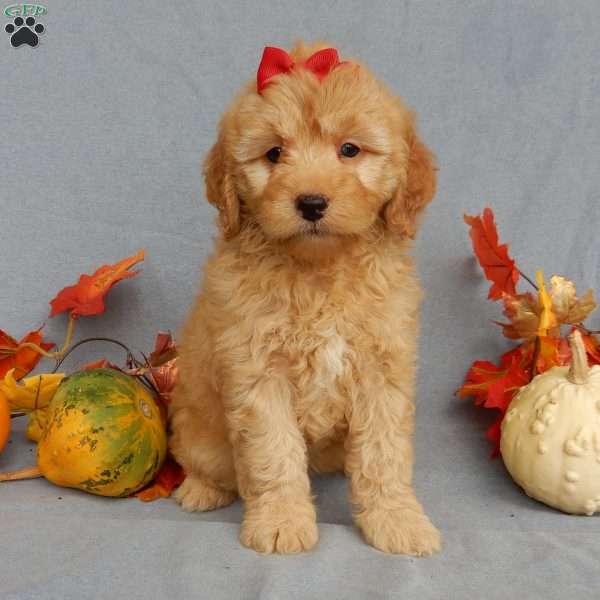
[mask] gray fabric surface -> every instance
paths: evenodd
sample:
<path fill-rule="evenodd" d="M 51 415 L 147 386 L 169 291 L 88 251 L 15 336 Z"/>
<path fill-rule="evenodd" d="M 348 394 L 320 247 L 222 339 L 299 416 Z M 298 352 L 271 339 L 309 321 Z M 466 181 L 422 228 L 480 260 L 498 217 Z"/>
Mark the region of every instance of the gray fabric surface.
<path fill-rule="evenodd" d="M 442 599 L 527 597 L 532 598 L 597 597 L 600 588 L 598 519 L 565 516 L 528 499 L 508 478 L 500 461 L 490 463 L 483 431 L 489 418 L 452 396 L 473 358 L 495 358 L 508 346 L 489 321 L 500 316 L 500 308 L 486 301 L 487 288 L 472 257 L 462 213 L 478 213 L 485 204 L 494 206 L 502 234 L 526 273 L 540 268 L 572 277 L 581 286 L 595 286 L 600 278 L 599 230 L 600 148 L 600 5 L 596 2 L 357 2 L 113 2 L 48 2 L 40 46 L 12 48 L 5 33 L 0 41 L 1 90 L 0 99 L 1 144 L 0 326 L 18 336 L 47 319 L 47 300 L 79 273 L 145 248 L 148 256 L 141 276 L 112 290 L 106 315 L 80 320 L 77 335 L 107 334 L 140 349 L 150 349 L 157 328 L 177 330 L 191 302 L 201 265 L 211 247 L 215 214 L 205 201 L 198 163 L 213 140 L 217 120 L 241 83 L 254 74 L 264 45 L 288 46 L 296 37 L 329 39 L 344 56 L 360 56 L 418 111 L 423 137 L 440 157 L 439 189 L 415 248 L 427 297 L 424 305 L 416 442 L 416 488 L 431 517 L 444 533 L 444 551 L 430 560 L 386 556 L 366 546 L 350 523 L 345 481 L 338 476 L 315 479 L 321 536 L 317 550 L 297 557 L 262 557 L 238 545 L 239 504 L 204 516 L 183 514 L 170 499 L 145 505 L 135 500 L 108 500 L 58 488 L 40 480 L 0 486 L 0 595 L 3 599 L 138 598 L 405 598 Z M 1 470 L 30 465 L 34 454 L 18 430 L 0 459 Z M 101 347 L 81 353 L 70 365 L 106 354 L 119 361 L 121 356 Z M 60 342 L 66 320 L 60 316 L 46 325 L 48 337 Z M 589 322 L 600 329 L 600 315 Z"/>

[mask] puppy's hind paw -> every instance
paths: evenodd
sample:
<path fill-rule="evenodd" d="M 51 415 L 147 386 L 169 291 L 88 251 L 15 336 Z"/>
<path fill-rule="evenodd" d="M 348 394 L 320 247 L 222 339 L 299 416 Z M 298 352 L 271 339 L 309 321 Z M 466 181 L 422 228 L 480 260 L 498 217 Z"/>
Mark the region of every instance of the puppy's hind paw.
<path fill-rule="evenodd" d="M 183 482 L 175 492 L 174 495 L 175 500 L 179 503 L 183 510 L 191 512 L 198 511 L 200 512 L 213 510 L 231 504 L 236 498 L 236 494 L 230 491 L 224 490 L 216 485 L 208 482 L 205 478 L 194 475 L 188 475 Z"/>
<path fill-rule="evenodd" d="M 356 516 L 356 520 L 367 542 L 383 552 L 397 554 L 406 554 L 416 556 L 429 556 L 441 549 L 441 535 L 424 513 L 418 510 L 410 509 L 399 509 L 389 510 L 376 508 L 364 510 Z"/>

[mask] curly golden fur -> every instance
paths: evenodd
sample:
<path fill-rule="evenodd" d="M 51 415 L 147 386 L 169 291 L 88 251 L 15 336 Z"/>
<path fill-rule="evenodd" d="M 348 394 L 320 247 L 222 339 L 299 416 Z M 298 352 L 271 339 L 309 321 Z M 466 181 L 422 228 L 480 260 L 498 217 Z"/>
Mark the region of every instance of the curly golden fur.
<path fill-rule="evenodd" d="M 416 338 L 421 293 L 408 252 L 420 213 L 435 193 L 435 169 L 432 155 L 416 134 L 414 115 L 364 66 L 354 61 L 336 67 L 321 83 L 310 71 L 298 67 L 289 74 L 277 76 L 259 96 L 255 83 L 248 84 L 222 118 L 218 137 L 205 162 L 207 198 L 218 208 L 221 234 L 206 265 L 202 290 L 182 331 L 179 381 L 170 410 L 172 452 L 188 474 L 175 496 L 184 509 L 202 511 L 223 507 L 240 495 L 245 503 L 241 542 L 260 552 L 292 553 L 310 549 L 319 540 L 308 469 L 318 472 L 344 471 L 349 479 L 355 520 L 368 543 L 386 552 L 426 555 L 439 549 L 440 535 L 423 512 L 411 485 L 412 476 Z M 329 201 L 319 221 L 303 220 L 295 201 L 301 194 L 319 194 Z M 290 54 L 298 64 L 322 46 L 297 45 Z M 355 157 L 341 156 L 339 149 L 344 142 L 361 149 Z M 272 147 L 282 147 L 279 162 L 273 163 L 264 156 Z"/>

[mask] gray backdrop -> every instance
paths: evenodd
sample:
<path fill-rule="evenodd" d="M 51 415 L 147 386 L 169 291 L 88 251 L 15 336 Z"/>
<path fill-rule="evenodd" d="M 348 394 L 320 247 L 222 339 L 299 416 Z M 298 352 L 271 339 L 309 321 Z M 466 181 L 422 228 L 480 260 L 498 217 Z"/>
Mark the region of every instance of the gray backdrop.
<path fill-rule="evenodd" d="M 139 349 L 150 349 L 157 329 L 178 329 L 192 299 L 200 268 L 213 242 L 215 213 L 204 200 L 199 163 L 213 139 L 218 118 L 242 82 L 253 77 L 264 45 L 289 46 L 297 37 L 329 39 L 346 57 L 361 57 L 418 111 L 424 138 L 437 153 L 441 167 L 439 189 L 415 248 L 427 295 L 424 307 L 418 409 L 416 487 L 433 520 L 444 531 L 444 552 L 429 560 L 386 556 L 365 545 L 350 523 L 344 479 L 329 476 L 315 481 L 322 541 L 313 553 L 295 557 L 260 557 L 237 543 L 240 504 L 207 515 L 184 515 L 171 500 L 144 505 L 136 500 L 108 500 L 54 487 L 39 479 L 0 487 L 0 577 L 2 598 L 316 598 L 506 598 L 518 591 L 528 598 L 559 598 L 576 594 L 598 595 L 599 520 L 562 515 L 528 499 L 508 478 L 500 461 L 490 462 L 483 432 L 489 418 L 452 396 L 473 358 L 495 358 L 508 346 L 490 321 L 500 316 L 500 307 L 485 301 L 488 287 L 473 260 L 462 215 L 493 205 L 501 232 L 524 271 L 567 274 L 581 286 L 596 286 L 600 276 L 599 227 L 600 75 L 600 5 L 596 2 L 428 2 L 406 1 L 252 2 L 64 2 L 47 1 L 48 14 L 38 19 L 47 27 L 38 47 L 11 47 L 3 22 L 0 41 L 1 198 L 0 269 L 0 326 L 18 336 L 47 319 L 47 301 L 78 274 L 146 248 L 147 258 L 142 275 L 113 289 L 105 316 L 81 319 L 76 335 L 109 334 Z M 32 464 L 34 454 L 17 430 L 13 443 L 0 457 L 1 470 Z M 66 322 L 60 316 L 47 324 L 48 337 L 59 342 Z M 107 354 L 103 347 L 79 356 L 82 360 Z M 600 329 L 598 314 L 589 323 Z"/>

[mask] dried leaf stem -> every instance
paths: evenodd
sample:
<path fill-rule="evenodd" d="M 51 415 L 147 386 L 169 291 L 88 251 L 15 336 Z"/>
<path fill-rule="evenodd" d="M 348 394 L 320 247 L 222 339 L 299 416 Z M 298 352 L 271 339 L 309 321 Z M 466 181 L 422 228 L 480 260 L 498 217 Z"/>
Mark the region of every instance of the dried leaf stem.
<path fill-rule="evenodd" d="M 527 281 L 536 291 L 539 291 L 539 289 L 537 285 L 524 273 L 519 269 L 517 269 L 521 277 Z"/>
<path fill-rule="evenodd" d="M 0 349 L 0 355 L 12 355 L 25 348 L 31 349 L 44 357 L 57 360 L 66 354 L 72 341 L 76 319 L 72 316 L 70 316 L 67 327 L 67 331 L 63 345 L 61 349 L 53 352 L 44 350 L 43 348 L 31 342 L 25 342 L 20 344 L 15 348 L 6 348 Z"/>

